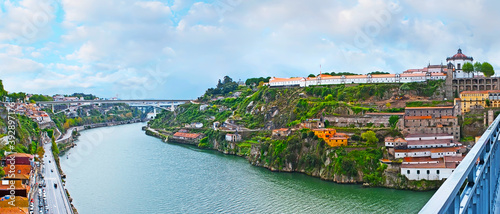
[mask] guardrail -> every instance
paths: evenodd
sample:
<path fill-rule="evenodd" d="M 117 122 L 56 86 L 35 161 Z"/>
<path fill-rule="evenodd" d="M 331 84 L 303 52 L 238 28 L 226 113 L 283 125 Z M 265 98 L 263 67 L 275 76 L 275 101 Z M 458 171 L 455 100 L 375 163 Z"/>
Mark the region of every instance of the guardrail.
<path fill-rule="evenodd" d="M 450 176 L 435 193 L 419 213 L 423 214 L 440 213 L 493 213 L 496 207 L 497 192 L 500 168 L 499 161 L 499 150 L 498 141 L 500 130 L 500 115 L 488 128 L 455 170 Z"/>

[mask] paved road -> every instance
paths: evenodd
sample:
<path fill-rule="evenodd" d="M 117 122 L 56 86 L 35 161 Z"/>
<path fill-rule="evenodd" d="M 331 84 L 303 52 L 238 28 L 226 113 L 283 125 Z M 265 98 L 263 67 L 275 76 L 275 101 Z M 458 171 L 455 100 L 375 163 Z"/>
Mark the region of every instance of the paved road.
<path fill-rule="evenodd" d="M 78 128 L 79 127 L 71 127 L 73 128 L 69 128 L 66 132 L 61 138 L 56 140 L 56 143 L 60 142 L 67 139 L 71 137 L 74 130 Z M 47 151 L 49 150 L 44 150 Z"/>
<path fill-rule="evenodd" d="M 46 184 L 47 204 L 49 209 L 49 213 L 59 214 L 72 213 L 71 210 L 70 204 L 65 194 L 61 181 L 58 169 L 57 168 L 51 151 L 51 143 L 44 144 L 45 156 L 43 159 L 45 169 L 42 172 Z M 57 187 L 54 187 L 56 183 Z"/>

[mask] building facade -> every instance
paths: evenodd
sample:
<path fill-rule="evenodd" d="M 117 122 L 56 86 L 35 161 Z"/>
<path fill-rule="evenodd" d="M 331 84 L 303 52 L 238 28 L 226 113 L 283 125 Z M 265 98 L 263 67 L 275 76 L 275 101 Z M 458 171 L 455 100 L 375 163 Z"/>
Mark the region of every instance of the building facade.
<path fill-rule="evenodd" d="M 461 113 L 466 113 L 473 109 L 478 109 L 476 108 L 482 109 L 490 107 L 494 107 L 495 108 L 500 107 L 500 90 L 489 90 L 485 91 L 464 91 L 460 93 L 460 98 L 455 100 L 455 105 L 460 107 Z"/>
<path fill-rule="evenodd" d="M 416 134 L 430 134 L 434 135 L 439 134 L 443 134 L 452 135 L 457 142 L 460 138 L 460 127 L 458 123 L 457 111 L 454 106 L 441 106 L 437 107 L 405 107 L 404 127 L 402 130 L 403 134 L 407 135 Z"/>
<path fill-rule="evenodd" d="M 346 134 L 342 133 L 337 133 L 335 129 L 313 129 L 314 134 L 319 138 L 323 139 L 329 146 L 334 147 L 342 146 L 346 146 L 349 138 Z"/>

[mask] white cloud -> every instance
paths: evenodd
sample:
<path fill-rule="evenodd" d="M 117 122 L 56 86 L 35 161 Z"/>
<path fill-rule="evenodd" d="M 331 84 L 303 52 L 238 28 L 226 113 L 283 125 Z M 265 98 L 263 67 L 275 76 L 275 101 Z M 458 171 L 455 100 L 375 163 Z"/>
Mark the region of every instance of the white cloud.
<path fill-rule="evenodd" d="M 479 61 L 489 61 L 495 66 L 500 66 L 500 44 L 497 30 L 491 27 L 500 25 L 500 15 L 495 11 L 500 4 L 492 0 L 466 0 L 458 4 L 450 0 L 436 2 L 429 0 L 400 2 L 389 0 L 325 1 L 321 0 L 299 1 L 274 0 L 268 1 L 234 1 L 225 8 L 209 3 L 192 0 L 175 0 L 170 6 L 160 1 L 118 0 L 101 1 L 95 0 L 80 1 L 62 0 L 62 23 L 54 23 L 54 17 L 50 17 L 50 27 L 62 28 L 56 38 L 34 45 L 0 46 L 0 54 L 9 70 L 43 71 L 55 77 L 60 83 L 40 75 L 32 75 L 33 83 L 41 84 L 31 87 L 53 92 L 58 88 L 70 89 L 77 88 L 115 95 L 131 89 L 141 90 L 158 82 L 154 79 L 159 76 L 162 83 L 154 86 L 155 90 L 148 90 L 150 96 L 165 97 L 184 96 L 197 97 L 208 87 L 213 87 L 218 78 L 228 75 L 236 79 L 260 76 L 302 76 L 319 72 L 319 64 L 323 65 L 323 70 L 365 73 L 377 70 L 400 72 L 409 68 L 421 68 L 429 63 L 437 64 L 454 54 L 458 46 Z M 25 0 L 18 4 L 4 2 L 6 13 L 0 13 L 0 18 L 8 21 L 0 23 L 0 40 L 22 30 L 22 18 L 37 10 L 35 0 Z M 49 28 L 42 28 L 33 41 L 38 41 L 51 33 Z M 55 59 L 45 64 L 23 58 L 25 54 L 37 59 Z M 162 65 L 153 76 L 147 68 Z"/>

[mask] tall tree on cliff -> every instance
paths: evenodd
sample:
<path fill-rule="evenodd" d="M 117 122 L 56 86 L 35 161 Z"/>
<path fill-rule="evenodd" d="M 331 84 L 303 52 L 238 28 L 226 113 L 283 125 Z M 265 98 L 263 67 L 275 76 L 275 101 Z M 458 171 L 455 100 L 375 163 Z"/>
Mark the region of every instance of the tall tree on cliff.
<path fill-rule="evenodd" d="M 483 74 L 487 77 L 493 76 L 495 73 L 493 67 L 490 63 L 486 62 L 483 62 L 481 68 L 481 72 L 483 72 Z"/>

